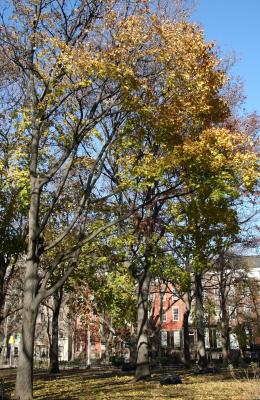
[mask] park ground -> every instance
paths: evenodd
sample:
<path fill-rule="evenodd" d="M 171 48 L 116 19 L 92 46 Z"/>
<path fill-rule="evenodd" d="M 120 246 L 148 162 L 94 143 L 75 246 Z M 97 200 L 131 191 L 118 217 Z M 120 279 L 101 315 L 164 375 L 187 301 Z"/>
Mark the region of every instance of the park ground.
<path fill-rule="evenodd" d="M 45 372 L 36 372 L 34 383 L 34 398 L 38 400 L 59 400 L 63 399 L 70 400 L 148 400 L 152 399 L 161 400 L 230 400 L 260 400 L 260 380 L 243 378 L 237 379 L 232 378 L 227 372 L 221 372 L 216 374 L 196 375 L 191 371 L 173 371 L 180 374 L 183 382 L 181 385 L 177 385 L 161 386 L 159 381 L 162 371 L 154 373 L 151 380 L 146 382 L 134 382 L 133 375 L 114 370 L 98 370 L 66 370 L 55 376 L 51 376 Z M 3 378 L 6 393 L 12 398 L 15 378 L 15 370 L 0 370 L 0 377 Z"/>

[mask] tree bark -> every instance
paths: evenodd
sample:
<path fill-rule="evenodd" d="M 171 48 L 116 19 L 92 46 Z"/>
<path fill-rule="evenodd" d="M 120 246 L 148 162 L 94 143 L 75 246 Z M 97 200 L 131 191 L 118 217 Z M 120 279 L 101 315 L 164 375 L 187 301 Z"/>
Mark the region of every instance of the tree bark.
<path fill-rule="evenodd" d="M 143 272 L 139 278 L 138 285 L 138 298 L 137 321 L 137 356 L 135 380 L 141 380 L 149 378 L 151 374 L 150 371 L 149 357 L 148 340 L 148 299 L 150 287 L 150 283 L 151 277 L 148 268 L 145 268 Z"/>
<path fill-rule="evenodd" d="M 37 165 L 39 138 L 39 132 L 35 127 L 36 113 L 33 118 L 32 141 L 31 151 L 32 151 L 30 166 L 30 182 L 31 186 L 30 205 L 28 223 L 28 239 L 27 256 L 24 281 L 23 315 L 22 330 L 22 342 L 20 348 L 19 360 L 16 378 L 16 400 L 29 400 L 33 399 L 33 365 L 34 343 L 36 319 L 39 307 L 40 299 L 36 299 L 38 292 L 39 279 L 38 272 L 40 260 L 39 259 L 39 241 L 40 239 L 39 222 L 40 195 L 41 191 L 39 182 L 36 171 Z"/>
<path fill-rule="evenodd" d="M 230 347 L 229 326 L 229 320 L 226 303 L 225 288 L 226 287 L 221 287 L 220 290 L 220 299 L 221 319 L 221 335 L 222 353 L 222 357 L 223 365 L 225 366 L 228 364 L 230 356 Z"/>
<path fill-rule="evenodd" d="M 227 366 L 230 358 L 230 345 L 229 332 L 229 328 L 227 324 L 222 321 L 221 326 L 221 334 L 222 352 L 222 357 L 223 365 L 226 366 Z"/>
<path fill-rule="evenodd" d="M 189 294 L 188 292 L 183 295 L 183 300 L 185 304 L 185 311 L 183 317 L 183 361 L 186 367 L 189 367 L 190 363 L 190 350 L 189 329 L 189 318 L 191 306 L 190 292 Z"/>
<path fill-rule="evenodd" d="M 36 271 L 35 262 L 31 260 L 27 260 L 27 269 L 25 278 L 24 293 L 23 319 L 22 326 L 22 339 L 19 352 L 19 360 L 16 379 L 16 400 L 33 400 L 33 366 L 34 344 L 35 327 L 38 310 L 38 305 L 35 301 L 35 293 L 37 289 L 38 281 L 35 271 Z"/>
<path fill-rule="evenodd" d="M 203 368 L 207 366 L 207 360 L 205 344 L 205 326 L 204 317 L 203 300 L 202 277 L 202 275 L 196 272 L 195 277 L 195 291 L 196 313 L 196 317 L 197 339 L 197 347 L 198 365 Z"/>
<path fill-rule="evenodd" d="M 5 277 L 7 268 L 7 264 L 3 255 L 1 253 L 0 258 L 0 325 L 4 319 L 4 315 L 5 297 Z"/>
<path fill-rule="evenodd" d="M 50 347 L 50 373 L 58 373 L 60 372 L 59 367 L 59 345 L 58 341 L 59 337 L 59 316 L 62 299 L 63 292 L 62 288 L 53 294 L 53 308 L 52 327 L 52 331 Z"/>
<path fill-rule="evenodd" d="M 224 366 L 227 366 L 230 358 L 230 348 L 229 315 L 227 307 L 227 299 L 228 293 L 231 283 L 231 277 L 227 270 L 227 267 L 224 259 L 222 254 L 220 257 L 218 280 L 219 278 L 219 294 L 221 322 L 221 334 L 222 356 L 222 361 Z"/>

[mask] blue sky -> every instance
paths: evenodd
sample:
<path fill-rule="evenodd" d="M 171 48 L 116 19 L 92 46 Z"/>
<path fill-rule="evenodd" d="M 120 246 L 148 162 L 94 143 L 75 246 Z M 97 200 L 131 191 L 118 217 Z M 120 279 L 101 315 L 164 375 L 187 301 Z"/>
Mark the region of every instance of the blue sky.
<path fill-rule="evenodd" d="M 244 83 L 244 90 L 246 97 L 245 107 L 247 112 L 257 111 L 260 115 L 260 0 L 197 0 L 197 7 L 195 12 L 193 13 L 192 20 L 201 23 L 205 30 L 207 40 L 215 40 L 218 46 L 227 54 L 235 52 L 237 60 L 236 64 L 232 70 L 232 75 L 239 75 Z"/>
<path fill-rule="evenodd" d="M 246 112 L 251 112 L 255 111 L 260 115 L 260 0 L 194 0 L 198 3 L 196 9 L 191 19 L 199 23 L 204 27 L 206 40 L 216 40 L 216 45 L 220 47 L 225 54 L 235 53 L 237 61 L 231 71 L 233 75 L 240 76 L 244 84 L 244 93 L 246 97 L 244 108 L 245 107 Z M 249 249 L 247 254 L 259 254 L 259 249 Z M 255 222 L 259 221 L 259 217 L 256 217 Z"/>

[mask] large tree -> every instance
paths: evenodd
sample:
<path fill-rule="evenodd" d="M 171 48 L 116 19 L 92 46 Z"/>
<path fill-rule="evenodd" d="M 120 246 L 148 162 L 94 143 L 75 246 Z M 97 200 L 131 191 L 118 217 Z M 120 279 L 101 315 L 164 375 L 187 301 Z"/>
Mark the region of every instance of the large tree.
<path fill-rule="evenodd" d="M 173 216 L 171 224 L 168 229 L 171 233 L 176 247 L 173 252 L 176 263 L 191 275 L 190 283 L 192 281 L 195 301 L 195 320 L 197 331 L 197 350 L 199 362 L 202 366 L 206 364 L 205 335 L 205 321 L 203 299 L 204 275 L 212 268 L 217 257 L 232 246 L 238 235 L 240 228 L 237 204 L 245 197 L 245 193 L 253 192 L 257 179 L 257 156 L 255 152 L 252 139 L 246 134 L 239 131 L 229 131 L 224 128 L 217 128 L 210 131 L 204 131 L 194 147 L 190 142 L 183 151 L 183 173 L 188 187 L 193 188 L 192 193 L 171 206 L 170 211 Z M 187 308 L 190 309 L 190 301 Z"/>
<path fill-rule="evenodd" d="M 0 39 L 3 55 L 18 71 L 15 85 L 19 98 L 11 129 L 24 145 L 16 148 L 15 155 L 19 160 L 24 157 L 22 172 L 25 183 L 29 187 L 28 204 L 28 227 L 25 274 L 22 339 L 16 385 L 16 398 L 22 400 L 32 399 L 32 374 L 35 320 L 40 302 L 61 287 L 77 264 L 81 246 L 116 221 L 100 223 L 97 228 L 88 227 L 88 215 L 101 193 L 102 186 L 99 182 L 108 151 L 116 144 L 118 127 L 124 123 L 126 115 L 145 120 L 151 125 L 155 115 L 160 116 L 160 123 L 156 130 L 157 141 L 164 137 L 166 143 L 184 134 L 185 128 L 207 118 L 208 122 L 214 119 L 215 113 L 226 114 L 226 108 L 216 95 L 216 90 L 223 82 L 223 72 L 215 71 L 216 61 L 210 50 L 211 46 L 204 43 L 201 33 L 197 27 L 183 22 L 175 23 L 155 16 L 144 2 L 117 2 L 61 1 L 30 0 L 12 1 L 6 17 L 2 16 Z M 60 221 L 60 211 L 67 186 L 71 179 L 78 180 L 79 192 L 71 203 L 68 211 L 67 228 Z M 142 135 L 142 130 L 136 130 L 131 122 L 123 135 Z M 56 283 L 52 285 L 52 276 L 56 269 L 64 271 Z M 109 116 L 111 124 L 108 130 L 100 130 L 101 123 Z M 77 166 L 84 164 L 84 174 L 77 170 Z M 53 226 L 57 229 L 53 235 L 48 234 Z M 210 89 L 204 84 L 206 80 L 210 80 Z M 190 42 L 195 45 L 190 49 Z"/>
<path fill-rule="evenodd" d="M 24 166 L 26 159 L 24 152 L 24 144 L 22 138 L 16 135 L 13 129 L 12 118 L 20 99 L 19 93 L 15 91 L 16 82 L 19 77 L 17 68 L 4 55 L 2 47 L 0 53 L 0 235 L 1 239 L 0 246 L 0 325 L 7 314 L 4 310 L 7 291 L 11 281 L 18 267 L 17 263 L 19 256 L 25 249 L 26 225 L 28 209 L 28 182 L 25 175 Z"/>
<path fill-rule="evenodd" d="M 113 126 L 122 124 L 126 112 L 145 108 L 152 97 L 148 88 L 150 76 L 154 81 L 155 70 L 150 67 L 150 60 L 157 46 L 156 41 L 160 33 L 145 3 L 139 2 L 126 3 L 122 2 L 54 1 L 25 1 L 12 1 L 6 22 L 3 15 L 0 39 L 4 55 L 19 71 L 16 84 L 21 97 L 12 129 L 18 137 L 22 138 L 25 155 L 24 175 L 29 187 L 28 235 L 25 278 L 22 339 L 16 385 L 16 397 L 23 400 L 32 399 L 32 374 L 35 320 L 40 302 L 55 292 L 65 281 L 76 265 L 81 245 L 104 229 L 104 224 L 90 231 L 87 226 L 87 215 L 93 202 L 100 196 L 100 187 L 97 183 L 100 178 L 107 150 L 116 143 L 115 129 L 105 133 L 99 132 L 99 123 L 109 115 L 113 117 Z M 72 179 L 77 179 L 80 187 L 80 201 L 76 195 L 69 211 L 66 228 L 59 223 L 60 207 L 67 184 Z M 65 269 L 63 275 L 53 286 L 50 282 L 51 276 L 60 266 Z M 79 163 L 85 164 L 85 174 L 74 173 Z M 47 233 L 54 224 L 57 229 L 52 237 Z M 51 253 L 52 263 L 44 262 L 49 259 Z M 17 158 L 21 149 L 16 148 Z"/>
<path fill-rule="evenodd" d="M 228 106 L 220 92 L 225 82 L 225 75 L 212 48 L 212 44 L 205 43 L 202 31 L 196 26 L 179 19 L 171 20 L 164 15 L 151 11 L 145 2 L 106 1 L 102 2 L 82 0 L 68 1 L 14 0 L 8 13 L 14 17 L 2 22 L 0 40 L 4 55 L 19 71 L 17 85 L 21 97 L 12 129 L 23 140 L 24 175 L 29 187 L 28 231 L 25 274 L 22 343 L 16 385 L 16 399 L 32 400 L 32 369 L 35 321 L 40 302 L 62 286 L 77 264 L 81 247 L 105 229 L 151 203 L 154 211 L 159 207 L 154 200 L 170 189 L 178 196 L 178 190 L 186 190 L 186 184 L 179 172 L 182 168 L 183 154 L 188 148 L 199 164 L 204 146 L 197 146 L 197 140 L 204 131 L 203 138 L 213 136 L 222 140 L 231 134 L 229 130 L 210 130 L 213 124 L 222 122 L 228 115 Z M 113 189 L 115 195 L 139 184 L 138 196 L 126 197 L 124 211 L 110 222 L 106 215 L 93 225 L 89 220 L 104 195 L 111 196 L 106 179 L 101 179 L 110 153 L 117 159 L 119 182 Z M 64 196 L 72 180 L 77 182 L 78 191 L 64 209 Z M 146 259 L 149 265 L 150 241 L 144 235 L 147 246 Z M 61 274 L 60 279 L 53 284 L 52 275 L 58 270 Z M 167 172 L 170 179 L 164 179 L 161 188 L 157 183 Z M 67 226 L 60 220 L 61 210 L 67 217 Z M 145 212 L 152 221 L 152 208 Z M 142 289 L 147 292 L 149 284 Z"/>

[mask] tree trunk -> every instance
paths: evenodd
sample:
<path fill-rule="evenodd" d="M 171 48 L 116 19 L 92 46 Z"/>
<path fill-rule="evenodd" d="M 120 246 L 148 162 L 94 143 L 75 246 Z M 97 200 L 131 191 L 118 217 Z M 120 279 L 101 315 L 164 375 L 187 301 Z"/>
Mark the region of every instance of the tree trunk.
<path fill-rule="evenodd" d="M 29 400 L 33 399 L 33 361 L 34 347 L 35 327 L 39 304 L 41 299 L 36 297 L 38 293 L 39 278 L 38 274 L 39 260 L 39 226 L 38 222 L 39 214 L 40 189 L 35 174 L 31 172 L 31 197 L 29 215 L 29 225 L 28 242 L 26 268 L 25 272 L 24 283 L 23 314 L 22 331 L 22 342 L 20 348 L 19 360 L 16 378 L 16 400 Z M 38 140 L 37 135 L 33 135 L 32 151 L 30 171 L 36 171 L 37 153 Z"/>
<path fill-rule="evenodd" d="M 197 339 L 197 347 L 198 365 L 201 367 L 206 367 L 207 365 L 207 359 L 205 345 L 205 326 L 204 317 L 203 300 L 202 279 L 202 275 L 197 273 L 196 275 L 195 273 L 195 290 L 196 312 L 196 317 Z"/>
<path fill-rule="evenodd" d="M 0 258 L 0 325 L 4 319 L 4 315 L 5 297 L 5 277 L 7 268 L 7 264 L 3 255 L 1 253 Z"/>
<path fill-rule="evenodd" d="M 138 299 L 137 322 L 137 353 L 136 372 L 135 376 L 136 380 L 140 380 L 145 379 L 150 377 L 149 353 L 148 344 L 148 300 L 150 285 L 150 274 L 147 267 L 139 278 L 138 285 Z"/>
<path fill-rule="evenodd" d="M 229 328 L 222 320 L 221 327 L 221 334 L 222 352 L 222 357 L 223 365 L 226 366 L 227 366 L 230 358 L 230 347 L 229 332 Z"/>
<path fill-rule="evenodd" d="M 37 276 L 35 272 L 37 268 L 32 260 L 28 260 L 27 264 L 24 288 L 24 297 L 22 331 L 22 339 L 19 352 L 19 360 L 16 379 L 16 400 L 33 400 L 33 365 L 34 345 L 35 327 L 38 310 L 38 305 L 35 301 L 35 294 L 37 289 L 38 281 Z"/>
<path fill-rule="evenodd" d="M 189 367 L 190 363 L 190 350 L 189 329 L 189 319 L 191 304 L 190 294 L 188 292 L 183 295 L 183 300 L 185 304 L 185 311 L 183 317 L 183 361 L 186 367 Z"/>
<path fill-rule="evenodd" d="M 58 373 L 60 372 L 59 367 L 59 345 L 58 341 L 59 337 L 59 316 L 62 299 L 62 288 L 53 294 L 53 306 L 52 327 L 52 331 L 50 347 L 50 373 Z"/>
<path fill-rule="evenodd" d="M 220 299 L 221 319 L 221 336 L 222 352 L 222 356 L 223 366 L 227 366 L 230 356 L 230 348 L 229 327 L 229 320 L 226 303 L 225 288 L 225 287 L 221 288 L 220 289 Z"/>

